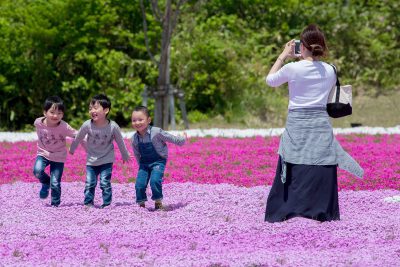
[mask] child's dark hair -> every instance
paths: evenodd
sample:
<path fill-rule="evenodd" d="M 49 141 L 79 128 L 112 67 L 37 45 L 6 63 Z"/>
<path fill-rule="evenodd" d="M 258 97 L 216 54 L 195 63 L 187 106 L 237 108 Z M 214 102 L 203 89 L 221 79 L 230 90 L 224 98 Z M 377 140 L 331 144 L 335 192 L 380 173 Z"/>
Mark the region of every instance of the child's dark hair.
<path fill-rule="evenodd" d="M 150 117 L 150 114 L 148 108 L 145 106 L 144 106 L 140 105 L 142 106 L 137 106 L 133 109 L 135 110 L 133 111 L 142 112 L 148 117 Z"/>
<path fill-rule="evenodd" d="M 47 98 L 46 99 L 43 106 L 43 110 L 46 112 L 53 107 L 58 110 L 64 112 L 65 110 L 64 104 L 62 99 L 60 97 L 56 96 L 51 96 Z"/>
<path fill-rule="evenodd" d="M 102 94 L 97 94 L 99 95 L 95 95 L 91 100 L 90 104 L 93 105 L 97 102 L 101 105 L 104 110 L 106 108 L 111 109 L 111 102 L 109 98 L 106 95 Z"/>

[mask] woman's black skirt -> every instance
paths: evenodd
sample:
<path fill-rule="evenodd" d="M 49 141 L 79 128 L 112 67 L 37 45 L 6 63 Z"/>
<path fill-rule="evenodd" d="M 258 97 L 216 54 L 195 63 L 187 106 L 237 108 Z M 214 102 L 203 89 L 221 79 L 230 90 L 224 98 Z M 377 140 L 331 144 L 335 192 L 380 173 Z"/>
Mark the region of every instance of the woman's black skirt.
<path fill-rule="evenodd" d="M 281 158 L 279 157 L 275 179 L 269 194 L 266 207 L 265 221 L 272 222 L 280 222 L 295 217 L 303 217 L 321 221 L 340 220 L 338 200 L 337 171 L 337 165 L 331 165 L 322 166 L 318 165 L 311 165 L 293 164 L 287 163 L 287 179 L 284 185 L 281 180 Z"/>

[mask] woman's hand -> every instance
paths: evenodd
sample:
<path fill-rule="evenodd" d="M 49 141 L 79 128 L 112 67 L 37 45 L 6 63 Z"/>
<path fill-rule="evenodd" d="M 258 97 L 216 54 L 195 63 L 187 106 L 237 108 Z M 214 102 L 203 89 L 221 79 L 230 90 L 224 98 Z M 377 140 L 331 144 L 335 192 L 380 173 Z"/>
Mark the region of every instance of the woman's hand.
<path fill-rule="evenodd" d="M 287 58 L 294 58 L 294 52 L 295 40 L 293 39 L 286 43 L 284 49 L 280 55 L 279 58 L 283 59 L 284 61 Z"/>
<path fill-rule="evenodd" d="M 294 53 L 295 39 L 291 40 L 285 44 L 284 49 L 277 59 L 270 71 L 269 74 L 272 74 L 277 72 L 282 66 L 286 58 L 295 58 Z"/>

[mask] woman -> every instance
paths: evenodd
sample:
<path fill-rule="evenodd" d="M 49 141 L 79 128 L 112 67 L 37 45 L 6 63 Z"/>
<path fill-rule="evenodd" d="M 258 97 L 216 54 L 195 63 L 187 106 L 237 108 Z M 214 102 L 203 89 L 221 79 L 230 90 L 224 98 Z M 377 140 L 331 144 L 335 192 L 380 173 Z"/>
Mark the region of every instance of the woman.
<path fill-rule="evenodd" d="M 294 57 L 294 40 L 289 41 L 271 69 L 266 79 L 267 84 L 273 87 L 277 87 L 287 82 L 289 90 L 289 110 L 285 130 L 281 137 L 279 149 L 279 159 L 275 178 L 267 200 L 265 220 L 269 222 L 278 222 L 299 216 L 320 221 L 340 220 L 338 200 L 337 175 L 337 166 L 359 177 L 363 177 L 363 170 L 356 161 L 345 152 L 335 138 L 326 109 L 327 100 L 330 90 L 337 80 L 333 67 L 320 59 L 327 53 L 326 39 L 323 33 L 314 23 L 303 30 L 300 41 L 301 60 L 287 64 L 282 67 L 285 60 Z"/>

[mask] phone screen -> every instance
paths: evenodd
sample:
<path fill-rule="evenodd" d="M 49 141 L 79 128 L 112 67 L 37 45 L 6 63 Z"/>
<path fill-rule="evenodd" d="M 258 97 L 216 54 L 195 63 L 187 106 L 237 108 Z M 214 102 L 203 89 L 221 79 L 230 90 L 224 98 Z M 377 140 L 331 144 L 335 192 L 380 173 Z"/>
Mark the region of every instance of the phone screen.
<path fill-rule="evenodd" d="M 294 53 L 295 55 L 299 55 L 301 54 L 300 49 L 300 40 L 295 40 L 295 44 Z"/>

